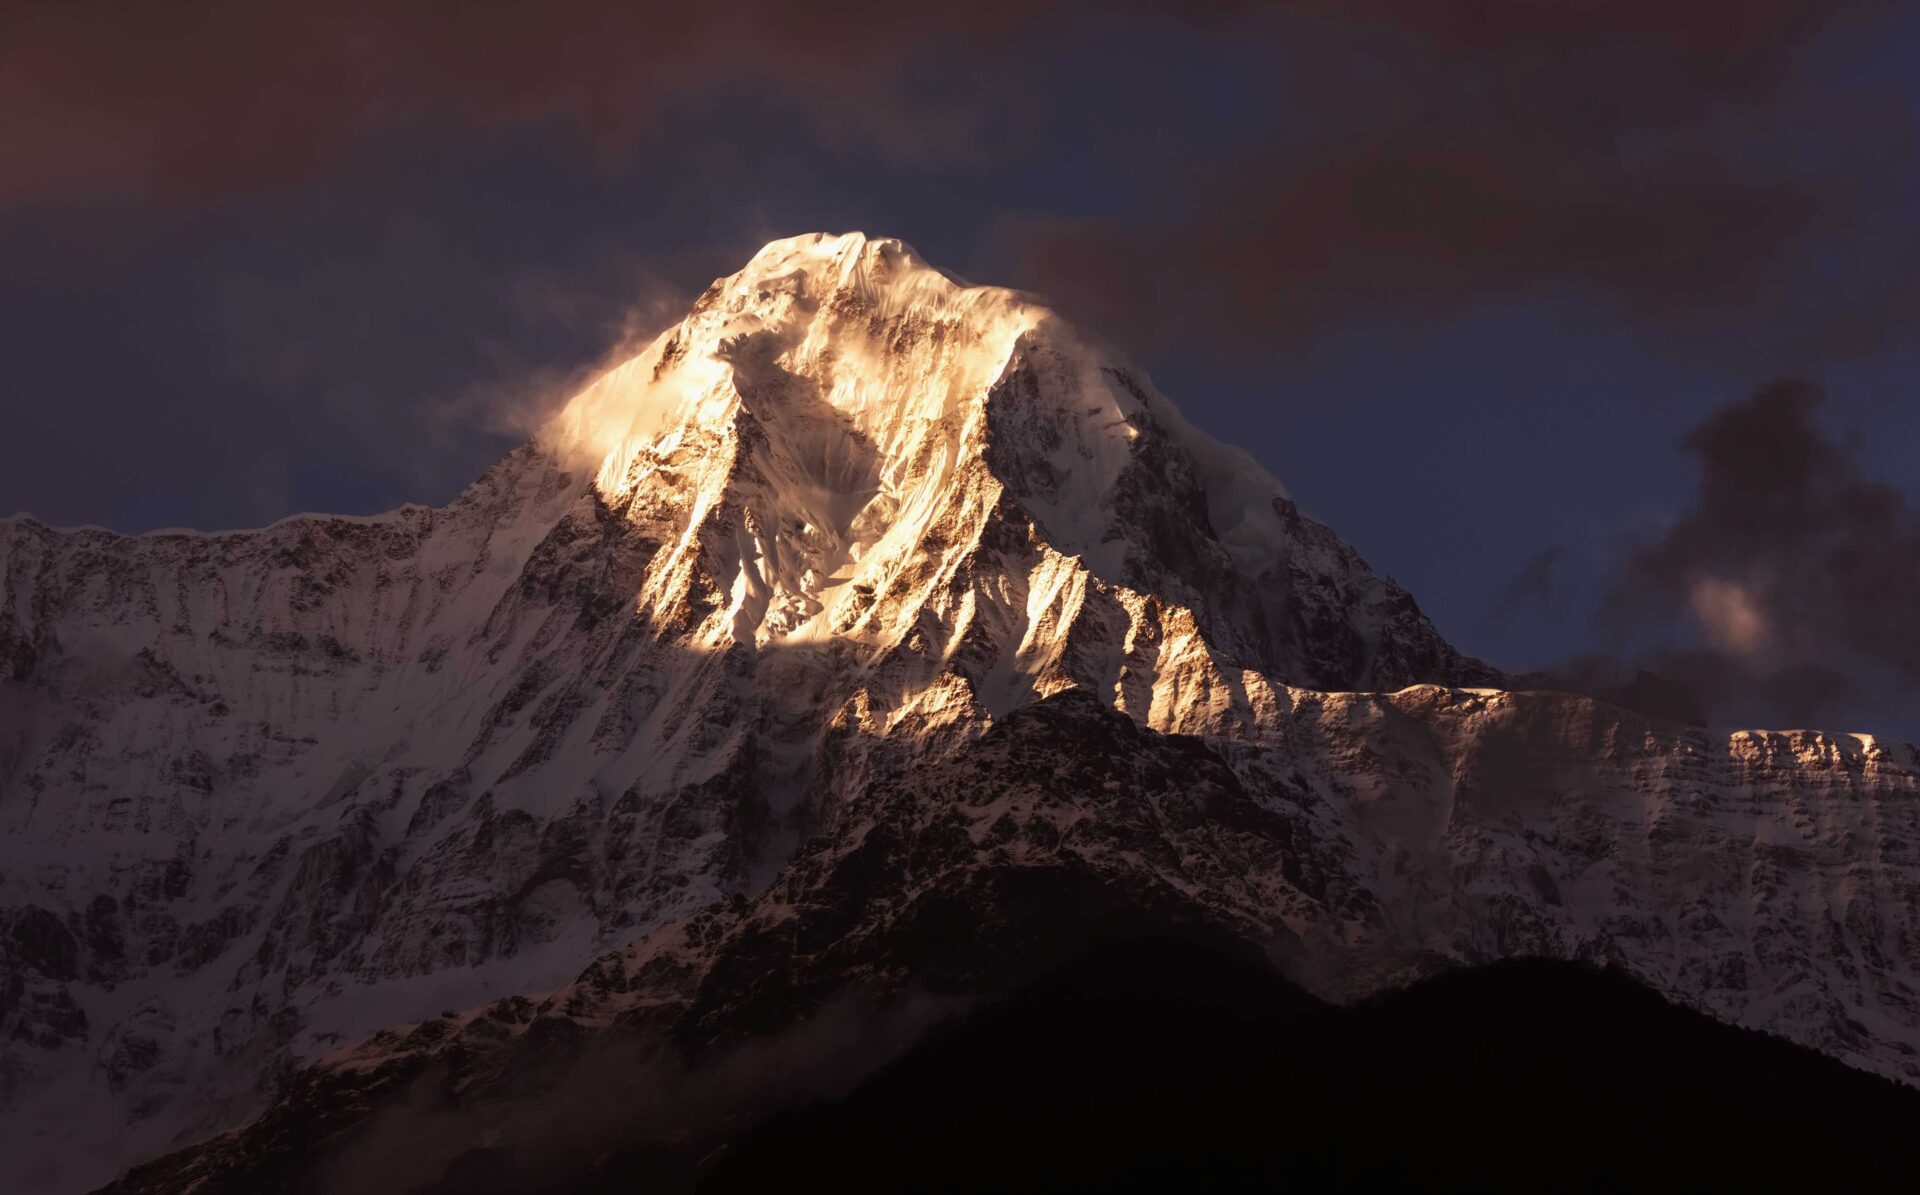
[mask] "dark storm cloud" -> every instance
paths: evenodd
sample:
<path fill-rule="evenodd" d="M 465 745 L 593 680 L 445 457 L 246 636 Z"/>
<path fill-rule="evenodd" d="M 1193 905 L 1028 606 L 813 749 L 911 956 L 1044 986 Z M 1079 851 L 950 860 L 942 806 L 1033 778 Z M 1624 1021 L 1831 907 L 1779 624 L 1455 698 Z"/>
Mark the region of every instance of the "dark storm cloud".
<path fill-rule="evenodd" d="M 1745 706 L 1800 720 L 1866 696 L 1909 694 L 1920 688 L 1920 640 L 1911 631 L 1920 607 L 1920 515 L 1900 492 L 1868 477 L 1821 420 L 1824 393 L 1809 382 L 1783 380 L 1721 410 L 1688 434 L 1683 445 L 1699 464 L 1696 498 L 1665 534 L 1633 551 L 1601 614 L 1616 633 L 1682 620 L 1698 630 L 1698 643 L 1660 653 L 1650 665 L 1693 686 L 1711 706 Z"/>
<path fill-rule="evenodd" d="M 1910 296 L 1916 242 L 1904 208 L 1910 113 L 1866 86 L 1840 86 L 1821 74 L 1825 47 L 1869 34 L 1883 6 L 1844 8 L 1787 0 L 1756 4 L 1443 2 L 1318 3 L 1294 0 L 1249 20 L 1272 44 L 1280 130 L 1230 161 L 1181 171 L 1151 211 L 1102 220 L 1011 221 L 1005 237 L 1031 285 L 1134 342 L 1197 337 L 1256 345 L 1302 340 L 1348 324 L 1447 317 L 1479 302 L 1568 296 L 1610 304 L 1674 342 L 1777 320 L 1810 350 L 1876 344 Z M 1179 289 L 1142 285 L 1141 278 L 1180 276 Z M 1847 286 L 1830 284 L 1838 261 Z"/>
<path fill-rule="evenodd" d="M 1509 582 L 1496 596 L 1488 612 L 1489 619 L 1504 620 L 1528 610 L 1552 608 L 1557 600 L 1555 572 L 1565 554 L 1561 546 L 1553 545 L 1542 550 L 1526 561 Z"/>
<path fill-rule="evenodd" d="M 0 51 L 0 206 L 36 212 L 104 200 L 192 201 L 312 178 L 368 145 L 532 132 L 610 162 L 648 151 L 647 131 L 686 115 L 681 105 L 749 94 L 796 111 L 824 144 L 858 144 L 919 168 L 965 171 L 1052 145 L 1034 45 L 1068 48 L 1101 31 L 1167 29 L 1261 47 L 1271 79 L 1234 124 L 1271 129 L 1254 144 L 1210 143 L 1181 160 L 1136 162 L 1143 199 L 1106 218 L 1008 216 L 999 239 L 1017 278 L 1143 350 L 1189 336 L 1261 347 L 1348 325 L 1448 317 L 1477 302 L 1570 295 L 1614 304 L 1676 342 L 1768 321 L 1786 323 L 1801 355 L 1870 349 L 1919 301 L 1920 258 L 1902 201 L 1909 114 L 1865 87 L 1839 88 L 1815 69 L 1833 38 L 1871 36 L 1884 4 L 1439 0 L 1275 0 L 1269 3 L 900 5 L 879 0 L 701 5 L 569 0 L 538 6 L 430 3 L 276 6 L 217 0 L 166 6 L 76 2 L 9 6 Z M 1087 90 L 1167 91 L 1194 87 L 1189 74 L 1107 77 L 1081 63 Z M 662 187 L 700 186 L 699 165 L 666 158 L 644 164 Z M 1134 119 L 1083 132 L 1117 154 L 1146 134 Z"/>
<path fill-rule="evenodd" d="M 677 97 L 759 88 L 805 108 L 829 135 L 859 138 L 909 156 L 964 157 L 1005 144 L 1019 112 L 989 73 L 940 71 L 941 63 L 993 48 L 1048 8 L 1047 4 L 990 3 L 940 9 L 863 0 L 794 4 L 741 0 L 720 4 L 564 0 L 538 5 L 450 5 L 421 0 L 352 4 L 266 5 L 229 0 L 144 5 L 82 0 L 40 4 L 27 0 L 0 9 L 0 203 L 15 205 L 100 200 L 191 200 L 307 178 L 368 140 L 438 128 L 450 134 L 559 126 L 572 131 L 591 153 L 619 154 Z"/>

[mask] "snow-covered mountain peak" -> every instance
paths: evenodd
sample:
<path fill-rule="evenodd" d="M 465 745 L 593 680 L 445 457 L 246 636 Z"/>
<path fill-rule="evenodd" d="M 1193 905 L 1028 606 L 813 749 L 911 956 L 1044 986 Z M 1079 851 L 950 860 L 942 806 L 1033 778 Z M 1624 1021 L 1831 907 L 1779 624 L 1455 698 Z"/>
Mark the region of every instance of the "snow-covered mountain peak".
<path fill-rule="evenodd" d="M 951 279 L 900 242 L 851 236 L 779 240 L 705 292 L 680 322 L 573 398 L 537 442 L 513 452 L 449 506 L 358 520 L 314 516 L 220 536 L 65 533 L 26 520 L 0 523 L 0 958 L 32 981 L 0 1002 L 0 1055 L 0 1092 L 33 1090 L 46 1118 L 146 1150 L 257 1098 L 266 1062 L 309 1058 L 385 1024 L 563 981 L 600 951 L 713 902 L 760 891 L 806 837 L 849 816 L 869 784 L 952 754 L 1037 699 L 1073 689 L 1142 726 L 1238 743 L 1316 734 L 1325 691 L 1498 683 L 1494 672 L 1452 650 L 1403 593 L 1295 505 L 1252 459 L 1195 431 L 1137 369 L 1024 294 Z"/>
<path fill-rule="evenodd" d="M 815 235 L 772 243 L 447 506 L 356 520 L 304 515 L 252 532 L 132 537 L 0 520 L 0 1075 L 0 1150 L 68 1167 L 27 1173 L 25 1186 L 74 1190 L 166 1145 L 243 1119 L 282 1071 L 393 1024 L 568 983 L 598 955 L 640 942 L 614 963 L 622 1006 L 670 1000 L 682 980 L 729 1002 L 757 989 L 783 950 L 826 991 L 852 978 L 908 977 L 992 912 L 1024 942 L 1036 911 L 1068 919 L 1111 904 L 1288 946 L 1291 967 L 1337 993 L 1361 993 L 1440 964 L 1530 954 L 1612 961 L 1694 1005 L 1918 1081 L 1920 760 L 1847 737 L 1718 735 L 1659 724 L 1578 697 L 1496 692 L 1500 676 L 1451 648 L 1414 606 L 1248 458 L 1195 430 L 1135 367 L 1025 294 L 953 280 L 898 241 Z M 589 982 L 561 1002 L 590 1012 L 603 994 Z"/>
<path fill-rule="evenodd" d="M 858 231 L 841 234 L 818 232 L 773 240 L 759 250 L 740 271 L 723 281 L 745 289 L 774 286 L 803 275 L 817 291 L 857 288 L 876 298 L 883 293 L 918 297 L 918 301 L 939 304 L 955 292 L 970 290 L 1007 292 L 999 288 L 973 287 L 931 264 L 910 245 L 895 237 L 874 237 Z"/>
<path fill-rule="evenodd" d="M 1282 485 L 1246 455 L 1194 430 L 1136 367 L 1020 291 L 969 285 L 931 266 L 901 240 L 815 234 L 775 241 L 703 293 L 684 319 L 573 399 L 547 429 L 544 442 L 593 474 L 596 491 L 617 505 L 669 473 L 695 488 L 700 510 L 743 510 L 738 586 L 703 641 L 755 642 L 856 634 L 872 621 L 865 606 L 906 573 L 951 572 L 978 538 L 954 530 L 989 511 L 1102 583 L 1141 589 L 1194 610 L 1222 651 L 1317 682 L 1329 678 L 1284 663 L 1301 631 L 1273 596 L 1294 588 L 1288 570 L 1361 578 L 1366 566 L 1322 528 L 1298 517 Z M 1337 600 L 1370 624 L 1404 603 L 1404 595 L 1368 576 Z M 1380 636 L 1358 624 L 1340 633 L 1339 669 L 1368 671 Z M 1395 670 L 1395 679 L 1448 674 L 1424 668 Z"/>
<path fill-rule="evenodd" d="M 1011 290 L 967 286 L 927 264 L 904 242 L 851 235 L 813 234 L 771 242 L 735 274 L 713 282 L 681 322 L 660 334 L 645 350 L 596 381 L 565 407 L 543 437 L 552 445 L 593 461 L 603 488 L 617 488 L 635 453 L 654 441 L 684 433 L 689 424 L 722 428 L 772 368 L 809 380 L 814 396 L 882 447 L 893 446 L 900 428 L 945 416 L 964 398 L 982 396 L 1008 358 L 1014 343 L 1047 314 Z M 913 357 L 910 371 L 882 370 L 892 376 L 874 377 L 872 367 L 900 354 Z M 732 384 L 741 369 L 752 373 L 745 388 Z"/>

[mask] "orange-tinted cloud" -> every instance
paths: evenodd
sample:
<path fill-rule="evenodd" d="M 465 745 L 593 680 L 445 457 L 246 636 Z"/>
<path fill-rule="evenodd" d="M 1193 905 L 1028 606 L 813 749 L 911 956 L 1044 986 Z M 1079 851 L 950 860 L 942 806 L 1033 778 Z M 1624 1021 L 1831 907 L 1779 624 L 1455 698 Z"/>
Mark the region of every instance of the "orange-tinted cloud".
<path fill-rule="evenodd" d="M 0 12 L 0 205 L 99 200 L 188 200 L 305 179 L 373 138 L 435 130 L 449 136 L 551 126 L 579 139 L 590 152 L 619 153 L 676 98 L 759 88 L 801 106 L 830 130 L 929 155 L 964 153 L 989 143 L 980 115 L 998 112 L 991 75 L 950 98 L 932 101 L 912 85 L 934 62 L 958 54 L 991 60 L 994 47 L 1048 10 L 1049 4 L 989 3 L 939 9 L 862 0 L 801 4 L 740 0 L 719 4 L 561 0 L 539 5 L 392 0 L 375 3 L 277 5 L 215 0 L 162 4 L 22 0 Z"/>

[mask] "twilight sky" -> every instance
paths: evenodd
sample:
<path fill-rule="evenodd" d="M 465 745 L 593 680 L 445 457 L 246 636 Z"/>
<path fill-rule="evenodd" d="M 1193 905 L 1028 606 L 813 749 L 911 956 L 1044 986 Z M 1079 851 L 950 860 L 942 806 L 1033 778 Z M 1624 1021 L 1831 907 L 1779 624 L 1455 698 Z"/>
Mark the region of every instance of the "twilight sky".
<path fill-rule="evenodd" d="M 452 497 L 596 364 L 675 319 L 690 297 L 776 235 L 854 229 L 904 238 L 953 273 L 1036 290 L 1126 347 L 1197 424 L 1248 448 L 1381 570 L 1405 583 L 1454 642 L 1505 667 L 1661 671 L 1695 688 L 1718 720 L 1817 721 L 1920 737 L 1920 660 L 1909 618 L 1920 590 L 1920 225 L 1920 14 L 1915 5 L 1663 0 L 1317 0 L 1173 6 L 979 3 L 931 12 L 896 3 L 661 5 L 575 0 L 528 6 L 15 3 L 0 6 L 0 510 L 127 530 L 255 525 L 302 509 L 360 513 Z"/>

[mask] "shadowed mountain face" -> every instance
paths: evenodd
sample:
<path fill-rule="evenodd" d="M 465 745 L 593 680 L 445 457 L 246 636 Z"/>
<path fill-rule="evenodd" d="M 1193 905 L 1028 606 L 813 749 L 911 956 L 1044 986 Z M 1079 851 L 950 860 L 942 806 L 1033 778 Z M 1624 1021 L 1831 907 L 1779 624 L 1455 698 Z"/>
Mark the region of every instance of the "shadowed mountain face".
<path fill-rule="evenodd" d="M 999 998 L 931 1028 L 920 1043 L 839 1095 L 805 1101 L 759 1120 L 737 1101 L 721 1117 L 657 1137 L 632 1072 L 582 1069 L 527 1100 L 548 1110 L 495 1137 L 474 1133 L 435 1178 L 385 1185 L 406 1166 L 369 1167 L 377 1150 L 403 1151 L 420 1138 L 399 1132 L 363 1148 L 353 1189 L 442 1195 L 607 1194 L 646 1191 L 750 1192 L 790 1186 L 853 1190 L 1078 1190 L 1219 1188 L 1245 1182 L 1304 1183 L 1320 1189 L 1619 1190 L 1638 1186 L 1869 1191 L 1899 1189 L 1920 1159 L 1910 1128 L 1920 1114 L 1920 1094 L 1780 1041 L 1676 1008 L 1618 973 L 1551 961 L 1508 962 L 1444 975 L 1349 1008 L 1326 1004 L 1284 981 L 1256 957 L 1192 940 L 1119 938 L 1098 943 Z M 203 1190 L 331 1189 L 326 1156 L 297 1148 Z M 820 1084 L 837 1088 L 858 1045 L 851 1034 L 834 1051 L 785 1055 L 818 1067 Z M 437 1121 L 416 1092 L 406 1125 L 415 1132 L 476 1128 L 437 1104 Z M 580 1115 L 595 1105 L 621 1107 L 627 1115 Z"/>
<path fill-rule="evenodd" d="M 1342 1010 L 1280 978 L 1269 959 L 1308 975 L 1313 945 L 1260 919 L 1265 910 L 1345 908 L 1358 920 L 1378 915 L 1306 823 L 1268 809 L 1205 740 L 1150 732 L 1076 690 L 1024 707 L 946 761 L 870 786 L 753 901 L 713 909 L 597 962 L 577 982 L 534 1002 L 517 998 L 382 1035 L 298 1077 L 255 1124 L 135 1171 L 118 1191 L 359 1191 L 747 1189 L 775 1172 L 890 1186 L 932 1157 L 960 1188 L 970 1179 L 1093 1186 L 1156 1165 L 1166 1181 L 1250 1172 L 1411 1178 L 1425 1165 L 1461 1181 L 1526 1178 L 1612 1143 L 1613 1160 L 1591 1163 L 1596 1184 L 1736 1148 L 1755 1149 L 1791 1127 L 1794 1144 L 1718 1165 L 1717 1173 L 1760 1173 L 1786 1163 L 1839 1177 L 1879 1174 L 1903 1145 L 1872 1146 L 1828 1166 L 1850 1131 L 1912 1116 L 1920 1094 L 1785 1043 L 1678 1010 L 1619 972 L 1540 960 L 1441 976 L 1404 996 Z M 982 999 L 988 1004 L 887 1067 L 921 1030 Z M 1800 1091 L 1830 1093 L 1811 1113 Z"/>
<path fill-rule="evenodd" d="M 1351 1001 L 1465 964 L 1535 956 L 1608 964 L 1685 1005 L 1910 1082 L 1920 1079 L 1920 761 L 1909 747 L 1827 732 L 1708 732 L 1571 695 L 1508 692 L 1245 456 L 1193 429 L 1137 369 L 1018 294 L 950 279 L 900 243 L 855 235 L 775 241 L 448 507 L 353 520 L 304 515 L 256 532 L 131 536 L 0 522 L 0 960 L 0 1144 L 37 1159 L 33 1187 L 74 1191 L 185 1144 L 129 1182 L 156 1191 L 323 1153 L 352 1186 L 369 1172 L 430 1182 L 470 1147 L 473 1114 L 520 1124 L 527 1092 L 575 1073 L 573 1053 L 630 1059 L 651 1085 L 628 1092 L 670 1138 L 677 1106 L 722 1121 L 808 1094 L 809 1058 L 849 1082 L 950 1006 L 1013 990 L 1102 938 L 1180 933 L 1249 945 L 1318 999 Z M 451 1100 L 446 1132 L 408 1132 L 406 1151 L 376 1149 L 395 1100 Z"/>
<path fill-rule="evenodd" d="M 1775 1040 L 1675 1008 L 1617 973 L 1546 961 L 1507 962 L 1448 974 L 1349 1009 L 1315 1001 L 1262 967 L 1192 944 L 1159 940 L 1108 943 L 940 1032 L 842 1098 L 789 1112 L 752 1131 L 694 1173 L 703 1192 L 764 1190 L 778 1181 L 877 1191 L 903 1180 L 932 1190 L 1187 1188 L 1256 1180 L 1338 1189 L 1617 1190 L 1639 1187 L 1890 1190 L 1909 1180 L 1920 1153 L 1909 1127 L 1920 1114 L 1920 1094 Z M 632 1191 L 618 1159 L 579 1191 Z"/>

